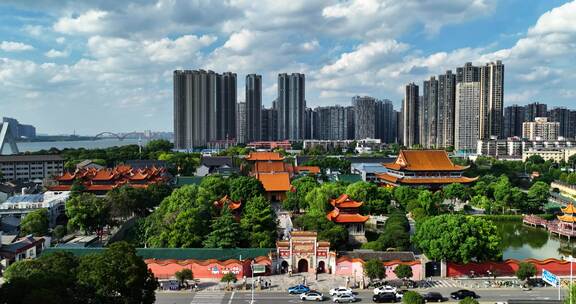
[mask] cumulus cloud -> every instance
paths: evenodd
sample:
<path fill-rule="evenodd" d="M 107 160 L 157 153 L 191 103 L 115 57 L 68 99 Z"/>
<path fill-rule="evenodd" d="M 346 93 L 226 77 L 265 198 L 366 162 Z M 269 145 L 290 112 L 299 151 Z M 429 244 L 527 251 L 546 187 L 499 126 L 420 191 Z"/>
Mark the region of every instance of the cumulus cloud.
<path fill-rule="evenodd" d="M 7 52 L 15 52 L 32 50 L 35 48 L 30 45 L 24 43 L 11 41 L 4 41 L 0 42 L 0 50 Z"/>
<path fill-rule="evenodd" d="M 67 51 L 61 51 L 53 49 L 52 49 L 45 53 L 44 54 L 45 56 L 49 58 L 59 58 L 68 57 L 68 55 L 69 55 Z"/>

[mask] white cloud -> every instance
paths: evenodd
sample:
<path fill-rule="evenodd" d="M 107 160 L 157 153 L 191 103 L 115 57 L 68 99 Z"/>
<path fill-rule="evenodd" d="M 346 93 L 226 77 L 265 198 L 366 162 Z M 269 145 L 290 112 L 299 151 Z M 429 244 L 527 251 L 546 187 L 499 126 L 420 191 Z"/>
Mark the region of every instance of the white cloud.
<path fill-rule="evenodd" d="M 32 36 L 37 36 L 35 37 L 42 35 L 43 31 L 43 27 L 39 25 L 27 25 L 23 27 L 24 32 L 25 32 Z"/>
<path fill-rule="evenodd" d="M 58 44 L 62 44 L 66 42 L 66 38 L 64 37 L 59 37 L 55 40 Z"/>
<path fill-rule="evenodd" d="M 2 50 L 8 52 L 15 52 L 32 50 L 35 48 L 30 45 L 19 42 L 9 41 L 3 41 L 1 42 L 0 43 L 0 50 Z"/>
<path fill-rule="evenodd" d="M 45 53 L 44 54 L 45 56 L 49 58 L 59 58 L 68 57 L 68 55 L 69 55 L 67 51 L 61 51 L 53 49 L 52 49 Z"/>
<path fill-rule="evenodd" d="M 100 32 L 104 30 L 106 25 L 104 24 L 105 20 L 109 13 L 105 11 L 99 10 L 90 10 L 76 17 L 71 16 L 62 18 L 57 21 L 54 25 L 54 29 L 55 31 L 67 34 L 77 34 L 81 33 L 88 34 L 95 34 Z"/>
<path fill-rule="evenodd" d="M 216 41 L 217 37 L 208 35 L 204 35 L 200 37 L 193 35 L 186 35 L 173 40 L 166 38 L 157 41 L 145 42 L 144 43 L 145 52 L 149 55 L 152 61 L 167 62 L 180 62 L 189 57 L 202 48 L 210 45 Z"/>

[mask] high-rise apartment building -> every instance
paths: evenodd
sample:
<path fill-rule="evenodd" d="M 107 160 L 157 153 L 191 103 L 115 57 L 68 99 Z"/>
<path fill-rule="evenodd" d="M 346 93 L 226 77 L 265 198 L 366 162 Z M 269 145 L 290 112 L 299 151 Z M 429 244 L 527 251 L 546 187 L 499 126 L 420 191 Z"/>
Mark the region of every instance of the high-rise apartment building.
<path fill-rule="evenodd" d="M 376 124 L 375 111 L 376 113 L 376 102 L 374 98 L 366 96 L 362 97 L 358 96 L 352 97 L 352 102 L 354 109 L 355 133 L 355 139 L 375 138 L 376 134 L 375 130 Z"/>
<path fill-rule="evenodd" d="M 395 142 L 396 135 L 394 134 L 395 130 L 394 121 L 394 115 L 393 102 L 387 99 L 376 101 L 375 108 L 375 138 L 380 140 L 385 143 L 391 143 Z"/>
<path fill-rule="evenodd" d="M 219 74 L 212 71 L 196 70 L 177 70 L 173 72 L 174 92 L 174 130 L 175 148 L 180 149 L 189 149 L 207 146 L 210 141 L 233 139 L 236 137 L 236 74 L 230 72 Z"/>
<path fill-rule="evenodd" d="M 236 126 L 237 132 L 237 138 L 236 136 L 237 143 L 247 143 L 247 116 L 246 109 L 247 111 L 246 103 L 244 102 L 239 102 L 237 105 L 237 110 L 236 116 L 237 122 Z"/>
<path fill-rule="evenodd" d="M 405 86 L 405 94 L 402 106 L 402 113 L 403 145 L 407 147 L 411 147 L 414 145 L 419 144 L 419 89 L 418 85 L 412 83 Z"/>
<path fill-rule="evenodd" d="M 472 152 L 477 150 L 477 145 L 480 135 L 480 115 L 481 83 L 476 81 L 477 82 L 461 82 L 456 84 L 455 123 L 456 127 L 454 132 L 455 136 L 455 150 L 465 152 Z"/>
<path fill-rule="evenodd" d="M 258 141 L 261 140 L 261 120 L 262 98 L 262 79 L 261 75 L 253 74 L 248 74 L 246 77 L 245 89 L 246 101 L 245 108 L 246 106 L 246 130 L 245 134 L 246 138 L 246 142 Z"/>
<path fill-rule="evenodd" d="M 277 101 L 278 117 L 278 139 L 283 140 L 287 139 L 292 140 L 300 140 L 304 139 L 305 129 L 305 111 L 306 107 L 305 94 L 305 75 L 298 73 L 289 74 L 284 73 L 278 75 L 278 97 Z"/>
<path fill-rule="evenodd" d="M 524 121 L 525 113 L 525 107 L 517 105 L 513 105 L 505 108 L 504 113 L 504 131 L 503 138 L 516 137 L 522 137 L 522 125 Z"/>
<path fill-rule="evenodd" d="M 277 110 L 275 106 L 275 101 L 273 107 L 268 109 L 262 107 L 262 111 L 261 118 L 262 119 L 261 126 L 262 126 L 261 133 L 261 139 L 265 141 L 276 141 L 278 138 L 278 119 Z"/>
<path fill-rule="evenodd" d="M 438 76 L 437 93 L 437 116 L 436 139 L 436 147 L 441 148 L 454 147 L 455 115 L 455 103 L 456 81 L 456 75 L 449 69 L 446 73 Z"/>
<path fill-rule="evenodd" d="M 567 138 L 574 138 L 575 133 L 574 126 L 574 122 L 572 122 L 573 117 L 572 113 L 573 111 L 563 107 L 558 107 L 551 109 L 548 113 L 548 118 L 550 122 L 559 122 L 559 136 Z"/>
<path fill-rule="evenodd" d="M 501 138 L 503 134 L 504 88 L 504 66 L 501 61 L 497 61 L 488 63 L 480 69 L 481 96 L 480 115 L 480 139 L 489 139 L 493 137 Z"/>
<path fill-rule="evenodd" d="M 525 122 L 529 122 L 534 121 L 536 117 L 545 117 L 548 115 L 547 110 L 547 105 L 542 103 L 536 102 L 532 102 L 534 103 L 527 104 L 525 107 L 525 116 L 524 120 Z"/>
<path fill-rule="evenodd" d="M 537 117 L 534 121 L 530 122 L 523 122 L 523 138 L 530 140 L 545 141 L 554 141 L 558 139 L 560 126 L 560 122 L 550 122 L 547 117 Z"/>
<path fill-rule="evenodd" d="M 436 147 L 438 139 L 438 120 L 439 116 L 438 109 L 438 80 L 433 76 L 428 80 L 424 81 L 423 86 L 423 95 L 420 103 L 421 107 L 420 113 L 426 117 L 420 118 L 421 122 L 420 127 L 420 141 L 423 147 L 428 148 Z"/>
<path fill-rule="evenodd" d="M 347 134 L 346 139 L 350 140 L 355 138 L 355 115 L 354 106 L 349 106 L 345 108 L 347 109 L 346 110 L 347 122 L 346 120 L 347 128 Z"/>
<path fill-rule="evenodd" d="M 36 128 L 32 125 L 20 124 L 18 120 L 13 118 L 5 117 L 3 117 L 1 123 L 0 121 L 0 126 L 2 122 L 10 124 L 10 131 L 12 138 L 16 139 L 21 138 L 35 138 L 36 136 Z"/>
<path fill-rule="evenodd" d="M 318 107 L 314 109 L 313 120 L 313 139 L 338 140 L 348 139 L 348 130 L 350 118 L 348 108 L 336 105 L 338 106 Z"/>

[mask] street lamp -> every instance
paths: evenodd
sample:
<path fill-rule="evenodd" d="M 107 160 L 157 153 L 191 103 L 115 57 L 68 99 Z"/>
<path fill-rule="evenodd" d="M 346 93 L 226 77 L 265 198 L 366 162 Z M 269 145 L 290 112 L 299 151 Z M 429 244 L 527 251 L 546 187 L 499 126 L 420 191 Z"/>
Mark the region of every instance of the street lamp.
<path fill-rule="evenodd" d="M 250 304 L 253 304 L 254 302 L 254 286 L 255 288 L 254 279 L 254 260 L 252 260 L 251 263 L 251 274 L 252 278 L 251 295 L 251 299 Z"/>

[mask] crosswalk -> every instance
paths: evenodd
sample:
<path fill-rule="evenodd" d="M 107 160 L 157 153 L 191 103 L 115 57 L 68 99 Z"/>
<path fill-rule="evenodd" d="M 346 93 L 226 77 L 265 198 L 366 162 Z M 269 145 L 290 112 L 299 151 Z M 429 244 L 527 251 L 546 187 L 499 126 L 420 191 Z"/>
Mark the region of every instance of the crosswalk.
<path fill-rule="evenodd" d="M 196 293 L 195 294 L 192 301 L 191 300 L 191 304 L 221 304 L 226 294 L 222 292 L 201 291 Z"/>
<path fill-rule="evenodd" d="M 427 283 L 429 288 L 442 287 L 455 287 L 457 288 L 462 286 L 456 281 L 452 280 L 434 280 L 432 281 L 427 281 Z"/>

